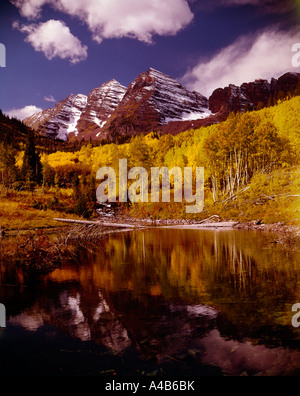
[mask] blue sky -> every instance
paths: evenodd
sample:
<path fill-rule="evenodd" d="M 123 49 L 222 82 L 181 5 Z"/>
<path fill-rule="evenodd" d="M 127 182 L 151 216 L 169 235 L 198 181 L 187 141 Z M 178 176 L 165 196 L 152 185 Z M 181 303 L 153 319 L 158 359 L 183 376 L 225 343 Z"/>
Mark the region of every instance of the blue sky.
<path fill-rule="evenodd" d="M 292 66 L 292 45 L 300 41 L 299 16 L 300 0 L 110 0 L 1 0 L 0 11 L 0 42 L 6 46 L 6 68 L 0 68 L 0 108 L 5 112 L 21 118 L 39 109 L 49 108 L 72 93 L 88 94 L 92 89 L 114 78 L 127 87 L 140 73 L 153 67 L 179 80 L 191 90 L 196 90 L 207 96 L 215 89 L 232 83 L 239 84 L 256 79 L 277 77 L 287 71 L 300 71 Z"/>

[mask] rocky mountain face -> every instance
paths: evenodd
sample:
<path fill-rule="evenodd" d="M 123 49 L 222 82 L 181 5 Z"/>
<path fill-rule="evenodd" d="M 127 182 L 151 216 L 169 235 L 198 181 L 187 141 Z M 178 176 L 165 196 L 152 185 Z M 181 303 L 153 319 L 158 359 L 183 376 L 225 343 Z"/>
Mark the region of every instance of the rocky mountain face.
<path fill-rule="evenodd" d="M 285 98 L 288 94 L 292 94 L 299 86 L 300 78 L 300 74 L 294 73 L 288 73 L 277 79 L 272 79 L 270 83 L 266 80 L 259 80 L 249 83 L 245 83 L 240 86 L 231 85 L 225 88 L 215 90 L 209 99 L 209 108 L 212 113 L 227 116 L 232 112 L 241 112 L 247 110 L 257 110 L 261 108 L 275 104 L 278 99 Z"/>
<path fill-rule="evenodd" d="M 66 140 L 75 139 L 104 139 L 113 140 L 120 137 L 155 131 L 175 134 L 190 129 L 213 124 L 226 120 L 230 112 L 243 112 L 249 110 L 256 110 L 268 106 L 276 104 L 277 100 L 292 95 L 300 94 L 300 74 L 294 73 L 287 73 L 278 79 L 266 80 L 258 80 L 238 86 L 233 85 L 215 90 L 209 99 L 197 92 L 189 91 L 173 78 L 153 69 L 144 72 L 127 88 L 112 80 L 93 90 L 88 96 L 82 95 L 72 95 L 60 102 L 53 108 L 33 115 L 23 122 L 45 136 Z"/>
<path fill-rule="evenodd" d="M 87 98 L 87 104 L 81 115 L 81 116 L 77 123 L 76 129 L 79 136 L 84 138 L 93 132 L 101 130 L 107 122 L 122 100 L 127 90 L 127 88 L 118 83 L 115 79 L 91 91 Z"/>
<path fill-rule="evenodd" d="M 191 121 L 175 122 L 170 122 L 162 127 L 162 133 L 167 133 L 175 135 L 186 130 L 198 128 L 221 122 L 226 120 L 231 112 L 242 112 L 254 110 L 258 110 L 265 107 L 275 105 L 279 99 L 284 99 L 289 96 L 293 96 L 300 95 L 300 73 L 286 73 L 278 79 L 272 79 L 270 83 L 266 80 L 258 80 L 249 83 L 245 83 L 240 86 L 232 85 L 224 88 L 216 89 L 209 98 L 209 110 L 211 115 L 203 119 L 199 119 Z"/>
<path fill-rule="evenodd" d="M 88 96 L 80 94 L 76 95 L 71 95 L 64 100 L 56 104 L 54 108 L 45 110 L 25 119 L 24 123 L 28 126 L 34 129 L 44 136 L 59 139 L 65 141 L 75 136 L 81 139 L 96 129 L 103 126 L 119 104 L 126 92 L 126 87 L 124 87 L 116 81 L 113 80 L 93 90 Z"/>
<path fill-rule="evenodd" d="M 55 108 L 45 110 L 41 113 L 37 113 L 30 117 L 25 119 L 24 123 L 28 126 L 34 129 L 42 135 L 45 136 L 62 140 L 68 140 L 68 133 L 74 133 L 78 121 L 87 104 L 87 96 L 83 95 L 74 95 L 72 94 L 62 101 L 56 104 Z"/>
<path fill-rule="evenodd" d="M 190 92 L 174 79 L 154 69 L 150 69 L 145 73 L 140 74 L 138 78 L 130 85 L 122 101 L 101 132 L 100 136 L 107 139 L 125 135 L 134 135 L 139 132 L 144 133 L 161 129 L 162 126 L 173 121 L 181 121 L 205 118 L 210 115 L 207 98 L 196 92 Z"/>
<path fill-rule="evenodd" d="M 164 125 L 172 121 L 180 122 L 185 120 L 202 119 L 210 115 L 208 108 L 208 99 L 196 92 L 190 92 L 174 79 L 154 69 L 150 69 L 146 73 L 142 73 L 127 89 L 117 82 L 113 80 L 92 91 L 88 96 L 82 95 L 71 95 L 66 99 L 58 103 L 53 109 L 49 109 L 25 119 L 24 123 L 45 136 L 66 140 L 75 138 L 82 139 L 113 139 L 117 137 L 131 135 L 158 130 Z"/>

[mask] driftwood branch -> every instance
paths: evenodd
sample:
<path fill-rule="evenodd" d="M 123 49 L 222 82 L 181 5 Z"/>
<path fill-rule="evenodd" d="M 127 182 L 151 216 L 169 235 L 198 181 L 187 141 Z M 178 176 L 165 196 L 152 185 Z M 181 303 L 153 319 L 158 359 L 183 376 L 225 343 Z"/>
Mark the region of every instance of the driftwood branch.
<path fill-rule="evenodd" d="M 206 222 L 215 218 L 218 218 L 220 221 L 220 216 L 216 215 L 214 215 L 196 224 L 202 224 Z"/>
<path fill-rule="evenodd" d="M 122 228 L 133 228 L 131 229 L 138 228 L 142 228 L 142 227 L 135 225 L 128 224 L 108 223 L 103 222 L 99 221 L 85 221 L 81 220 L 65 219 L 54 218 L 55 221 L 69 223 L 73 224 L 77 224 L 93 226 L 105 227 Z"/>

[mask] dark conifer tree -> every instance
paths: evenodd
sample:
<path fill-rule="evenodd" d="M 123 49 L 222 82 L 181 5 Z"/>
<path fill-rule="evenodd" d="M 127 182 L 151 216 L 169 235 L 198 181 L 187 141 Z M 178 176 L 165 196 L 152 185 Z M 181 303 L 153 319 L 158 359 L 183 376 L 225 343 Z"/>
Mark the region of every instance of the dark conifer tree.
<path fill-rule="evenodd" d="M 6 186 L 8 187 L 12 185 L 17 179 L 17 170 L 15 162 L 15 151 L 12 146 L 5 143 L 0 143 L 0 182 Z"/>
<path fill-rule="evenodd" d="M 42 179 L 42 167 L 40 157 L 36 149 L 33 133 L 29 133 L 26 145 L 22 169 L 21 171 L 22 177 L 26 182 L 30 182 L 40 184 Z"/>

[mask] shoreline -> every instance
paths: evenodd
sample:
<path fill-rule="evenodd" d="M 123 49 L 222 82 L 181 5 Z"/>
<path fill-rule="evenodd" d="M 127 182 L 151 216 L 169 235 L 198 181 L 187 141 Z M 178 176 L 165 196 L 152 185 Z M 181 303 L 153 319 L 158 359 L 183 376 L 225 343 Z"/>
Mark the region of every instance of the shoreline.
<path fill-rule="evenodd" d="M 266 224 L 256 220 L 246 222 L 242 222 L 230 220 L 217 222 L 217 221 L 208 220 L 203 222 L 201 221 L 193 221 L 176 219 L 166 220 L 158 220 L 154 221 L 147 219 L 138 219 L 127 217 L 118 217 L 118 222 L 122 222 L 130 224 L 135 224 L 139 227 L 170 228 L 193 229 L 202 229 L 207 230 L 211 229 L 236 230 L 263 231 L 272 232 L 279 232 L 283 230 L 290 230 L 295 232 L 300 237 L 300 225 L 279 222 Z"/>
<path fill-rule="evenodd" d="M 125 219 L 118 218 L 115 222 L 86 221 L 82 220 L 59 219 L 59 221 L 69 223 L 65 227 L 37 229 L 33 230 L 9 232 L 0 235 L 0 255 L 4 254 L 3 259 L 10 261 L 15 257 L 19 260 L 24 253 L 25 246 L 27 250 L 26 255 L 30 262 L 28 268 L 38 272 L 48 271 L 53 268 L 51 259 L 65 261 L 71 259 L 72 253 L 69 247 L 78 244 L 82 246 L 88 246 L 89 243 L 95 243 L 105 237 L 122 233 L 130 233 L 134 231 L 144 231 L 168 229 L 171 230 L 197 230 L 215 232 L 243 231 L 260 232 L 262 238 L 266 239 L 266 244 L 270 246 L 280 246 L 288 252 L 299 252 L 300 248 L 300 227 L 288 225 L 282 223 L 272 224 L 259 224 L 256 222 L 245 223 L 231 222 L 221 222 L 198 223 L 194 222 L 189 224 L 183 221 L 168 221 L 160 222 L 160 224 L 153 224 L 153 222 L 137 220 L 125 223 Z M 41 257 L 41 251 L 43 254 L 42 264 L 36 261 L 36 257 Z M 56 258 L 58 252 L 60 257 Z M 14 248 L 15 241 L 17 242 Z"/>
<path fill-rule="evenodd" d="M 93 221 L 74 220 L 64 219 L 59 219 L 57 227 L 48 226 L 33 229 L 5 230 L 5 235 L 10 236 L 25 235 L 41 231 L 49 234 L 54 234 L 57 232 L 68 232 L 72 226 L 89 226 L 93 225 L 105 228 L 104 235 L 108 231 L 112 232 L 121 230 L 128 231 L 147 229 L 151 228 L 156 229 L 208 230 L 222 230 L 226 231 L 231 230 L 258 231 L 276 233 L 292 232 L 298 237 L 300 237 L 300 226 L 283 223 L 263 224 L 256 221 L 245 222 L 243 223 L 235 221 L 223 221 L 215 222 L 216 221 L 201 222 L 175 219 L 169 220 L 160 220 L 154 221 L 147 219 L 136 219 L 122 216 L 116 218 L 114 222 L 107 219 L 97 219 Z M 64 225 L 59 226 L 59 223 L 66 223 Z"/>

